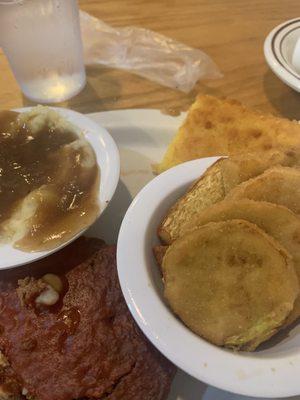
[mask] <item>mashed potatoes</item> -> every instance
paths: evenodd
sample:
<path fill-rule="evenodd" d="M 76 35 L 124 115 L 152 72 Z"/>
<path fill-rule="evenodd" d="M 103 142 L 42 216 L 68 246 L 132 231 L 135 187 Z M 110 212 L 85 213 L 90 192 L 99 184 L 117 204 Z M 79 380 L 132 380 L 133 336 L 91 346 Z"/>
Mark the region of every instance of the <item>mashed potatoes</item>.
<path fill-rule="evenodd" d="M 99 212 L 98 198 L 99 184 L 99 170 L 94 151 L 79 130 L 55 111 L 46 107 L 38 106 L 26 113 L 1 112 L 0 117 L 0 236 L 1 242 L 13 242 L 15 247 L 27 251 L 39 251 L 53 248 L 67 240 L 95 220 Z"/>

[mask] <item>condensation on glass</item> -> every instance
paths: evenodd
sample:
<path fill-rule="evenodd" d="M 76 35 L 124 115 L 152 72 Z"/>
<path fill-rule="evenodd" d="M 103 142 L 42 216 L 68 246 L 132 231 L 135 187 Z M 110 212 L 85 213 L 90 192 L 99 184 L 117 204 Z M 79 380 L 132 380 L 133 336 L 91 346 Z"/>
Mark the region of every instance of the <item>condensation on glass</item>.
<path fill-rule="evenodd" d="M 62 101 L 70 98 L 77 94 L 84 86 L 86 80 L 80 31 L 78 6 L 76 0 L 46 0 L 0 1 L 0 45 L 3 49 L 8 59 L 13 72 L 23 92 L 28 98 L 41 103 L 49 103 Z"/>

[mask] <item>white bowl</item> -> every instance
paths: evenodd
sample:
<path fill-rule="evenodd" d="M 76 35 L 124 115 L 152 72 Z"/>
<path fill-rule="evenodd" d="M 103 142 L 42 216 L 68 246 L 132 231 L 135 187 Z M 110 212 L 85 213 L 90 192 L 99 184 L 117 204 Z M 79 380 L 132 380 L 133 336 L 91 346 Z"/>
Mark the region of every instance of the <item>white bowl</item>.
<path fill-rule="evenodd" d="M 269 66 L 272 70 L 282 81 L 295 90 L 299 92 L 300 90 L 300 77 L 299 73 L 300 63 L 300 42 L 297 41 L 300 39 L 300 18 L 297 18 L 290 20 L 283 23 L 274 28 L 268 35 L 264 43 L 264 55 Z"/>
<path fill-rule="evenodd" d="M 199 380 L 222 389 L 243 395 L 265 397 L 285 397 L 300 394 L 300 330 L 297 326 L 289 335 L 278 342 L 278 337 L 264 346 L 264 350 L 257 351 L 253 353 L 235 353 L 215 346 L 202 339 L 187 328 L 171 311 L 164 300 L 163 295 L 161 277 L 153 256 L 152 247 L 159 242 L 156 235 L 157 227 L 166 211 L 194 180 L 198 178 L 218 157 L 212 157 L 192 161 L 182 164 L 167 171 L 152 180 L 136 197 L 129 208 L 123 221 L 118 238 L 117 259 L 119 277 L 122 290 L 132 315 L 144 333 L 155 346 L 168 358 L 180 368 Z"/>
<path fill-rule="evenodd" d="M 77 112 L 63 108 L 51 107 L 80 129 L 93 148 L 95 152 L 101 175 L 99 192 L 100 214 L 103 212 L 112 198 L 119 180 L 120 170 L 120 162 L 118 149 L 114 141 L 107 130 L 97 124 L 87 117 Z M 24 252 L 14 248 L 9 244 L 0 246 L 0 270 L 16 267 L 27 263 L 32 262 L 47 256 L 65 246 L 83 233 L 89 226 L 61 245 L 49 251 L 31 252 Z M 24 112 L 29 111 L 31 107 L 18 109 L 15 111 Z"/>

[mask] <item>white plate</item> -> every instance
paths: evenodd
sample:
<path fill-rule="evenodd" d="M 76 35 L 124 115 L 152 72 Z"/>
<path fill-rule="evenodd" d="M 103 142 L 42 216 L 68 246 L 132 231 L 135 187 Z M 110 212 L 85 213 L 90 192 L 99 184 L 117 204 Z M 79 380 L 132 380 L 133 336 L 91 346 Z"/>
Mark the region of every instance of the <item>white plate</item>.
<path fill-rule="evenodd" d="M 94 121 L 107 128 L 117 144 L 119 148 L 121 159 L 121 178 L 114 197 L 109 206 L 101 217 L 89 231 L 90 235 L 95 235 L 103 238 L 112 244 L 116 242 L 121 222 L 124 215 L 133 198 L 154 176 L 151 169 L 151 164 L 160 160 L 180 124 L 184 120 L 185 114 L 175 117 L 167 116 L 156 110 L 118 110 L 91 114 L 89 115 Z M 252 397 L 234 394 L 209 386 L 179 370 L 174 380 L 168 400 L 256 400 Z M 293 400 L 300 400 L 300 396 L 295 396 Z M 277 400 L 277 392 L 272 399 Z M 259 400 L 266 400 L 262 396 Z"/>
<path fill-rule="evenodd" d="M 211 344 L 193 333 L 175 316 L 164 301 L 161 277 L 154 258 L 152 250 L 153 246 L 158 243 L 156 231 L 159 223 L 168 209 L 193 181 L 201 176 L 205 171 L 219 157 L 211 157 L 192 161 L 182 164 L 167 171 L 153 179 L 135 198 L 124 217 L 119 234 L 117 254 L 117 262 L 120 281 L 123 293 L 131 312 L 141 329 L 153 344 L 176 365 L 194 377 L 211 385 L 236 393 L 251 396 L 280 397 L 296 395 L 300 393 L 300 335 L 299 326 L 287 337 L 278 342 L 274 339 L 273 343 L 267 342 L 262 350 L 251 353 L 237 353 L 225 350 Z"/>
<path fill-rule="evenodd" d="M 86 232 L 91 236 L 103 238 L 109 243 L 116 243 L 120 225 L 124 215 L 133 198 L 150 180 L 154 178 L 151 168 L 151 164 L 160 160 L 168 144 L 185 116 L 172 117 L 155 110 L 141 110 L 122 110 L 94 113 L 87 116 L 95 122 L 107 129 L 117 144 L 120 152 L 121 162 L 121 177 L 115 194 L 109 206 L 94 225 Z M 246 397 L 223 391 L 199 381 L 180 370 L 179 369 L 173 382 L 168 400 L 255 400 L 254 398 Z M 300 396 L 296 396 L 294 400 L 300 400 Z M 1 275 L 5 276 L 6 272 L 2 270 Z M 272 399 L 277 400 L 277 396 Z"/>
<path fill-rule="evenodd" d="M 100 200 L 100 212 L 102 213 L 110 201 L 114 193 L 119 180 L 120 164 L 118 149 L 114 141 L 107 131 L 87 117 L 74 111 L 66 109 L 52 107 L 61 114 L 68 120 L 79 128 L 84 134 L 86 138 L 92 146 L 96 154 L 101 173 L 99 200 Z M 16 267 L 42 258 L 54 252 L 68 244 L 85 231 L 88 227 L 60 246 L 50 251 L 46 251 L 30 253 L 15 249 L 10 245 L 3 245 L 0 249 L 1 253 L 0 262 L 0 270 Z M 25 112 L 30 110 L 30 108 L 22 108 L 15 111 Z"/>

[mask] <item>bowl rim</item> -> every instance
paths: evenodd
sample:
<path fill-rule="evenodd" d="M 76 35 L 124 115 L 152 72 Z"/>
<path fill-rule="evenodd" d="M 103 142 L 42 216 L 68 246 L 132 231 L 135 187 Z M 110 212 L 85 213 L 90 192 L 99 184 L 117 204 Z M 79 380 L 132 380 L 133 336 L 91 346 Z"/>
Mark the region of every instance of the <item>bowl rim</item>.
<path fill-rule="evenodd" d="M 273 72 L 285 83 L 296 91 L 300 91 L 300 76 L 296 72 L 291 70 L 286 64 L 286 63 L 281 60 L 282 56 L 278 52 L 276 48 L 275 43 L 278 38 L 278 35 L 286 29 L 285 35 L 280 39 L 279 47 L 281 45 L 284 39 L 288 33 L 295 29 L 300 29 L 300 18 L 298 17 L 286 21 L 280 24 L 271 30 L 265 39 L 263 48 L 264 50 L 264 55 L 267 63 Z M 293 27 L 298 24 L 297 28 Z"/>
<path fill-rule="evenodd" d="M 157 293 L 157 289 L 153 283 L 148 271 L 147 260 L 151 251 L 151 246 L 146 241 L 149 224 L 160 203 L 176 189 L 191 183 L 202 175 L 204 171 L 220 157 L 211 157 L 191 161 L 181 164 L 168 170 L 156 177 L 145 186 L 134 199 L 123 220 L 118 238 L 117 253 L 117 263 L 120 285 L 127 304 L 135 320 L 143 332 L 154 345 L 170 360 L 181 369 L 197 379 L 218 388 L 242 395 L 258 397 L 285 397 L 300 394 L 300 382 L 298 378 L 300 370 L 300 351 L 290 354 L 258 357 L 250 353 L 235 353 L 215 346 L 200 338 L 183 325 L 168 308 Z"/>

